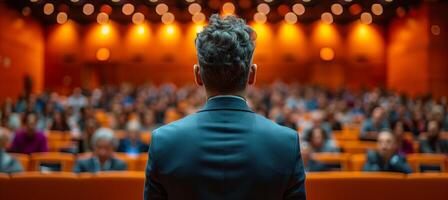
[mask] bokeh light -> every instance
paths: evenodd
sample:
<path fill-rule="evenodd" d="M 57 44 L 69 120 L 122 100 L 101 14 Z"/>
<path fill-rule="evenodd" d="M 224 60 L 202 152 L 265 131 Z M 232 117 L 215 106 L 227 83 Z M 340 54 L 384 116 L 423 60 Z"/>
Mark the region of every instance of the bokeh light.
<path fill-rule="evenodd" d="M 297 23 L 298 17 L 297 19 L 297 15 L 292 12 L 287 12 L 289 13 L 286 13 L 284 18 L 287 23 L 289 24 L 293 24 Z"/>
<path fill-rule="evenodd" d="M 83 13 L 86 15 L 90 15 L 94 13 L 94 6 L 92 4 L 88 3 L 84 5 L 83 8 Z"/>
<path fill-rule="evenodd" d="M 263 24 L 267 21 L 267 18 L 265 14 L 258 12 L 256 13 L 255 13 L 253 18 L 256 23 Z"/>
<path fill-rule="evenodd" d="M 335 53 L 333 49 L 328 47 L 325 47 L 320 49 L 320 58 L 325 61 L 330 61 L 334 59 L 335 55 Z"/>
<path fill-rule="evenodd" d="M 343 12 L 343 6 L 341 4 L 337 3 L 333 4 L 332 4 L 331 8 L 331 12 L 336 15 L 341 15 Z"/>
<path fill-rule="evenodd" d="M 373 14 L 377 15 L 381 15 L 383 12 L 383 6 L 380 4 L 376 3 L 372 5 L 371 10 Z"/>
<path fill-rule="evenodd" d="M 156 13 L 160 15 L 162 15 L 166 13 L 166 11 L 167 13 L 169 9 L 167 5 L 163 3 L 161 3 L 157 5 L 156 8 Z"/>
<path fill-rule="evenodd" d="M 333 22 L 333 18 L 332 14 L 328 12 L 324 12 L 321 16 L 322 23 L 323 22 L 327 24 L 332 24 Z"/>
<path fill-rule="evenodd" d="M 201 12 L 202 8 L 198 3 L 192 3 L 194 4 L 190 4 L 188 7 L 188 9 L 189 13 L 193 15 L 197 13 Z"/>
<path fill-rule="evenodd" d="M 102 61 L 107 61 L 110 57 L 110 50 L 107 48 L 99 48 L 96 52 L 96 56 L 97 60 Z"/>
<path fill-rule="evenodd" d="M 257 6 L 257 10 L 258 12 L 266 15 L 267 14 L 270 12 L 270 8 L 268 4 L 264 3 L 262 3 Z"/>
<path fill-rule="evenodd" d="M 43 8 L 43 11 L 45 15 L 51 15 L 54 11 L 54 5 L 51 3 L 46 3 Z"/>
<path fill-rule="evenodd" d="M 132 18 L 132 22 L 135 24 L 140 24 L 144 22 L 145 18 L 146 17 L 142 14 L 143 13 L 137 12 L 133 14 Z"/>
<path fill-rule="evenodd" d="M 362 13 L 360 17 L 360 21 L 364 24 L 371 24 L 373 19 L 372 20 L 372 15 L 370 13 L 366 12 L 365 12 L 363 13 Z"/>
<path fill-rule="evenodd" d="M 127 3 L 123 5 L 122 8 L 122 13 L 125 15 L 130 15 L 134 12 L 135 8 L 132 4 L 128 3 Z"/>
<path fill-rule="evenodd" d="M 162 23 L 166 24 L 170 24 L 174 22 L 175 18 L 174 14 L 173 14 L 169 12 L 168 12 L 164 14 L 163 14 L 161 18 Z"/>
<path fill-rule="evenodd" d="M 57 23 L 62 24 L 66 23 L 68 19 L 68 17 L 67 13 L 63 12 L 59 12 L 57 15 L 56 19 Z"/>
<path fill-rule="evenodd" d="M 102 24 L 107 24 L 109 20 L 109 15 L 103 12 L 100 12 L 97 16 L 97 23 Z"/>
<path fill-rule="evenodd" d="M 303 4 L 297 3 L 298 4 L 294 4 L 292 8 L 293 12 L 298 15 L 299 15 L 299 16 L 304 14 L 305 12 L 305 6 L 304 8 Z"/>

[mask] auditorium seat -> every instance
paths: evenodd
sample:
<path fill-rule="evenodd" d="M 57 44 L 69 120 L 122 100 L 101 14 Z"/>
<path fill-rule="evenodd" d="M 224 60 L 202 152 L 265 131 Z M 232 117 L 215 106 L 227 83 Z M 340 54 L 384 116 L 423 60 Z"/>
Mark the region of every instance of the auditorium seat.
<path fill-rule="evenodd" d="M 366 154 L 354 154 L 350 156 L 350 170 L 353 171 L 362 171 L 364 165 L 366 161 Z"/>
<path fill-rule="evenodd" d="M 47 134 L 48 143 L 49 151 L 56 152 L 60 151 L 62 149 L 70 148 L 72 145 L 72 136 L 70 132 L 66 131 L 48 131 Z"/>
<path fill-rule="evenodd" d="M 88 176 L 80 177 L 80 181 L 82 186 L 82 191 L 80 199 L 87 199 L 98 200 L 102 199 L 115 200 L 125 199 L 130 200 L 138 200 L 143 199 L 143 195 L 144 181 L 145 177 L 143 172 L 102 172 Z"/>
<path fill-rule="evenodd" d="M 141 137 L 141 139 L 143 143 L 148 145 L 149 143 L 150 145 L 151 139 L 151 132 L 142 132 Z"/>
<path fill-rule="evenodd" d="M 148 159 L 148 154 L 146 153 L 141 153 L 139 156 L 139 158 L 137 162 L 137 166 L 136 171 L 144 171 L 146 170 L 146 166 Z"/>
<path fill-rule="evenodd" d="M 114 137 L 118 139 L 119 140 L 123 139 L 124 137 L 125 139 L 126 133 L 124 130 L 115 130 L 114 133 Z"/>
<path fill-rule="evenodd" d="M 370 149 L 375 149 L 377 145 L 376 142 L 362 141 L 351 141 L 349 142 L 345 142 L 341 147 L 345 153 L 354 154 L 365 153 Z"/>
<path fill-rule="evenodd" d="M 416 173 L 407 175 L 406 183 L 410 189 L 407 193 L 411 193 L 412 197 L 406 199 L 408 200 L 412 198 L 413 199 L 417 199 L 440 200 L 444 200 L 448 198 L 448 173 Z"/>
<path fill-rule="evenodd" d="M 9 200 L 48 200 L 53 199 L 74 200 L 78 200 L 80 199 L 78 195 L 82 192 L 76 175 L 72 173 L 60 172 L 49 173 L 31 172 L 24 172 L 26 173 L 13 174 L 6 185 L 2 185 L 0 195 L 0 199 Z M 8 192 L 3 192 L 2 190 L 6 191 Z"/>
<path fill-rule="evenodd" d="M 33 171 L 41 171 L 41 166 L 44 165 L 52 165 L 49 167 L 53 167 L 58 168 L 62 171 L 68 172 L 72 171 L 74 163 L 75 157 L 73 154 L 56 152 L 45 152 L 41 153 L 35 153 L 31 154 L 31 168 L 29 168 Z"/>
<path fill-rule="evenodd" d="M 408 154 L 407 159 L 414 172 L 421 172 L 426 170 L 431 171 L 435 170 L 436 171 L 447 172 L 447 168 L 446 164 L 447 160 L 447 156 L 446 156 L 442 154 L 422 154 L 417 153 L 413 154 Z"/>
<path fill-rule="evenodd" d="M 139 155 L 134 155 L 136 156 L 129 155 L 125 153 L 115 152 L 114 155 L 119 159 L 123 161 L 127 164 L 127 170 L 129 171 L 133 171 L 137 170 L 137 164 L 139 157 Z"/>
<path fill-rule="evenodd" d="M 343 171 L 348 171 L 349 167 L 349 165 L 350 155 L 346 153 L 314 153 L 313 156 L 313 158 L 327 165 L 331 166 L 335 165 L 339 166 L 340 170 Z"/>
<path fill-rule="evenodd" d="M 408 192 L 405 185 L 401 184 L 404 180 L 404 174 L 388 173 L 376 173 L 354 172 L 328 172 L 324 173 L 320 172 L 318 173 L 308 173 L 306 182 L 307 198 L 309 200 L 353 200 L 357 199 L 368 200 L 380 200 L 389 199 L 393 200 L 402 199 L 401 196 L 403 192 Z"/>
<path fill-rule="evenodd" d="M 7 199 L 6 196 L 7 198 L 6 194 L 9 193 L 7 186 L 9 183 L 9 179 L 10 179 L 8 174 L 2 173 L 0 173 L 0 199 Z"/>
<path fill-rule="evenodd" d="M 10 155 L 19 161 L 20 161 L 21 164 L 24 170 L 24 171 L 28 171 L 30 166 L 30 159 L 28 155 L 27 154 L 15 153 L 9 153 L 9 155 Z"/>

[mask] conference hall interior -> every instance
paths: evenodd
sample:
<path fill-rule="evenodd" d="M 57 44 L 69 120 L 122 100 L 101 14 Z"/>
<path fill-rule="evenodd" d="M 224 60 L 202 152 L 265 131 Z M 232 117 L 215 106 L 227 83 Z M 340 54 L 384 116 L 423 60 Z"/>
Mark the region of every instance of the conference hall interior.
<path fill-rule="evenodd" d="M 244 19 L 256 34 L 253 62 L 258 65 L 256 84 L 247 88 L 245 99 L 251 110 L 280 125 L 296 130 L 300 141 L 301 156 L 305 169 L 307 198 L 313 200 L 362 199 L 366 200 L 389 199 L 447 199 L 448 192 L 448 1 L 441 0 L 82 0 L 0 0 L 0 200 L 99 199 L 142 199 L 152 131 L 199 111 L 207 101 L 204 88 L 195 84 L 194 65 L 198 63 L 195 41 L 196 36 L 203 31 L 212 15 L 217 14 L 223 17 L 233 15 Z M 95 157 L 99 155 L 122 165 L 109 165 L 96 168 L 83 168 L 78 161 Z"/>

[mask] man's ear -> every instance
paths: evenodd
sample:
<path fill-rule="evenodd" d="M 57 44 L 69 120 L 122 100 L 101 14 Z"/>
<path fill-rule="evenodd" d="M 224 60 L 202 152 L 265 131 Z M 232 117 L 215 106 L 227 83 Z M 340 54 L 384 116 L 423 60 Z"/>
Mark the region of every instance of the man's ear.
<path fill-rule="evenodd" d="M 198 86 L 203 86 L 203 82 L 200 74 L 200 66 L 196 64 L 194 66 L 194 73 L 195 81 Z"/>
<path fill-rule="evenodd" d="M 248 85 L 254 85 L 256 81 L 256 80 L 257 65 L 256 64 L 252 64 L 250 67 L 249 75 L 248 80 Z"/>

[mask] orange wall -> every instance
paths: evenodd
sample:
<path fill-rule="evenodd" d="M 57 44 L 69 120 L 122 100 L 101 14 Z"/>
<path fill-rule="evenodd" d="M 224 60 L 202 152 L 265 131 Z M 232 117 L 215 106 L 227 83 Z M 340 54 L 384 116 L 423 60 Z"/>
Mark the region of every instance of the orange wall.
<path fill-rule="evenodd" d="M 0 20 L 0 25 L 1 29 L 0 34 L 0 102 L 7 97 L 15 98 L 23 91 L 24 85 L 24 76 L 29 75 L 33 83 L 33 90 L 37 92 L 42 90 L 44 82 L 43 83 L 44 61 L 44 37 L 43 30 L 38 23 L 31 19 L 22 17 L 22 15 L 17 12 L 5 7 L 1 2 L 0 5 L 0 11 L 1 15 Z"/>
<path fill-rule="evenodd" d="M 403 92 L 415 95 L 430 93 L 436 96 L 448 95 L 448 36 L 447 38 L 448 23 L 444 10 L 448 9 L 448 3 L 426 3 L 421 8 L 414 10 L 405 17 L 394 21 L 389 28 L 389 44 L 387 48 L 387 70 L 388 76 L 387 81 L 388 87 Z M 440 28 L 440 35 L 433 35 L 431 32 L 431 25 L 438 25 Z"/>
<path fill-rule="evenodd" d="M 135 25 L 120 25 L 112 23 L 107 27 L 96 24 L 82 27 L 73 22 L 62 25 L 55 25 L 48 28 L 46 47 L 46 86 L 64 92 L 68 92 L 67 87 L 83 86 L 92 87 L 106 82 L 111 83 L 117 83 L 125 81 L 136 83 L 173 81 L 180 84 L 193 82 L 192 67 L 196 60 L 194 42 L 197 27 L 191 24 L 177 24 L 169 26 L 158 24 L 145 24 L 143 28 Z M 385 84 L 386 77 L 385 68 L 385 56 L 384 29 L 375 25 L 364 26 L 357 23 L 342 26 L 332 25 L 325 25 L 318 22 L 307 26 L 299 24 L 289 25 L 281 23 L 272 25 L 260 25 L 252 24 L 258 35 L 254 60 L 259 66 L 258 82 L 265 83 L 280 79 L 287 81 L 296 81 L 324 85 L 334 88 L 345 86 L 359 89 L 361 85 L 373 86 Z M 333 61 L 322 61 L 319 56 L 320 48 L 331 47 L 336 53 Z M 107 62 L 98 62 L 96 58 L 96 51 L 100 48 L 109 48 L 111 57 Z M 354 79 L 354 74 L 362 75 L 364 79 Z M 168 33 L 169 28 L 173 33 Z"/>

